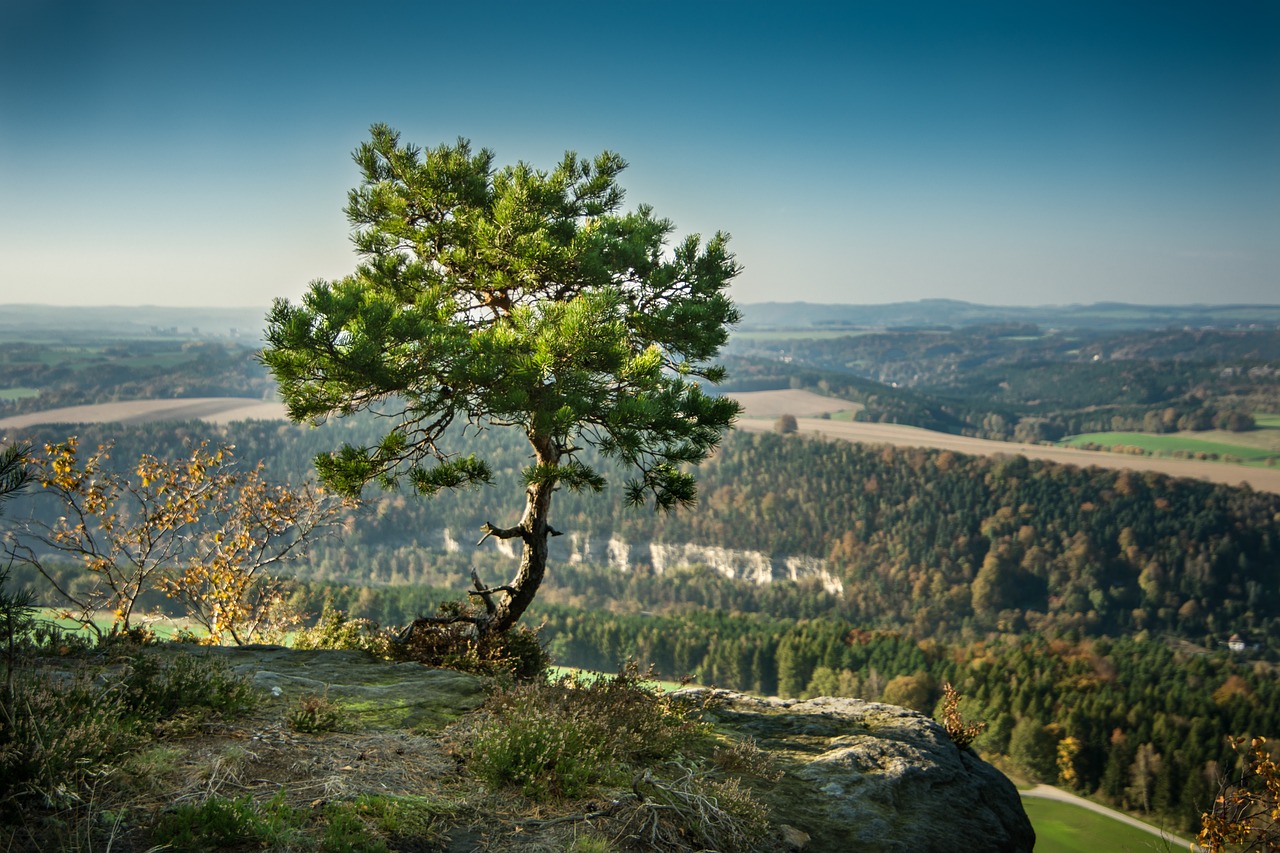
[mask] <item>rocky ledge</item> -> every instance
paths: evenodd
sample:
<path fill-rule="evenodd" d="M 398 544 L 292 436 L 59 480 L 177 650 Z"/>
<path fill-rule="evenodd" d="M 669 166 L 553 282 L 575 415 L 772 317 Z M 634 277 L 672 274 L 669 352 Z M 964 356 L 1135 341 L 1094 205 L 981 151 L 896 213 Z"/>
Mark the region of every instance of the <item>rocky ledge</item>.
<path fill-rule="evenodd" d="M 810 851 L 996 851 L 1032 851 L 1036 839 L 1014 784 L 970 750 L 958 748 L 939 723 L 917 712 L 896 706 L 841 698 L 790 700 L 757 697 L 712 690 L 709 715 L 719 732 L 739 738 L 751 737 L 785 771 L 780 780 L 759 793 L 771 808 L 775 824 L 783 824 L 783 849 Z M 368 728 L 428 731 L 471 712 L 485 700 L 485 682 L 478 677 L 411 664 L 391 664 L 354 651 L 301 651 L 263 647 L 215 650 L 262 689 L 282 699 L 322 690 Z"/>
<path fill-rule="evenodd" d="M 803 701 L 753 697 L 716 690 L 713 715 L 719 727 L 740 736 L 750 736 L 789 771 L 766 797 L 777 819 L 803 834 L 789 833 L 805 851 L 873 850 L 888 853 L 895 851 L 1032 851 L 1036 838 L 1016 788 L 1008 778 L 968 749 L 959 749 L 937 721 L 902 707 L 842 698 L 819 698 Z"/>

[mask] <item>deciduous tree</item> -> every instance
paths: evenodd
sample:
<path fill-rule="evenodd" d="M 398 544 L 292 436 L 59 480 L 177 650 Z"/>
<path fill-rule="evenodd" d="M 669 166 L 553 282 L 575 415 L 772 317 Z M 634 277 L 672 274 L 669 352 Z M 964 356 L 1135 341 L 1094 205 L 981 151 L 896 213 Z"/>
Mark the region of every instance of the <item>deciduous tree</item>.
<path fill-rule="evenodd" d="M 685 466 L 701 461 L 714 449 L 739 410 L 732 400 L 707 394 L 700 382 L 721 380 L 724 369 L 712 363 L 739 314 L 725 290 L 739 270 L 722 233 L 703 243 L 696 234 L 667 247 L 674 226 L 644 205 L 625 212 L 618 177 L 627 164 L 613 152 L 588 160 L 569 153 L 549 172 L 522 163 L 497 169 L 490 150 L 474 151 L 466 140 L 427 151 L 401 142 L 397 132 L 378 124 L 353 156 L 364 178 L 350 194 L 347 210 L 361 262 L 345 279 L 314 282 L 299 305 L 278 299 L 270 315 L 263 360 L 275 374 L 293 420 L 310 421 L 371 409 L 387 417 L 388 429 L 379 444 L 345 447 L 315 459 L 323 482 L 352 497 L 372 480 L 390 487 L 405 479 L 420 495 L 490 481 L 490 465 L 462 449 L 467 435 L 498 426 L 521 431 L 529 441 L 523 514 L 513 526 L 485 524 L 483 535 L 522 541 L 522 555 L 514 579 L 491 589 L 472 576 L 483 611 L 459 611 L 448 619 L 473 623 L 482 634 L 509 630 L 532 601 L 545 574 L 553 492 L 558 488 L 601 490 L 605 477 L 579 454 L 588 445 L 632 472 L 626 486 L 629 502 L 669 509 L 695 500 L 695 482 Z"/>
<path fill-rule="evenodd" d="M 1247 746 L 1243 738 L 1230 740 L 1239 758 L 1238 776 L 1233 779 L 1223 779 L 1219 793 L 1210 809 L 1202 815 L 1202 827 L 1196 841 L 1212 853 L 1228 850 L 1251 851 L 1274 851 L 1280 848 L 1280 768 L 1265 738 L 1253 738 Z"/>
<path fill-rule="evenodd" d="M 268 569 L 300 553 L 309 539 L 334 519 L 338 500 L 307 485 L 297 489 L 267 482 L 260 467 L 243 472 L 232 467 L 229 447 L 210 451 L 203 443 L 193 448 L 186 460 L 166 461 L 144 454 L 127 474 L 109 467 L 109 448 L 101 447 L 82 460 L 75 437 L 45 447 L 44 456 L 35 460 L 36 478 L 48 496 L 58 500 L 60 517 L 49 525 L 34 518 L 27 523 L 26 560 L 37 566 L 71 608 L 70 614 L 92 628 L 96 614 L 111 613 L 114 631 L 130 631 L 138 598 L 148 591 L 161 591 L 184 602 L 188 616 L 208 630 L 211 641 L 248 642 L 261 632 L 283 598 Z M 82 563 L 94 580 L 84 587 L 64 584 L 42 564 L 49 555 L 73 558 Z"/>

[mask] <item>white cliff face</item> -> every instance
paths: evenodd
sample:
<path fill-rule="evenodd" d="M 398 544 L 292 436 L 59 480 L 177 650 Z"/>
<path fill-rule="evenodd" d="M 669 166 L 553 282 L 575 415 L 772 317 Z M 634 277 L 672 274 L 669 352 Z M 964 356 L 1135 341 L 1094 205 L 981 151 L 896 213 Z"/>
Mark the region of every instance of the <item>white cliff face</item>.
<path fill-rule="evenodd" d="M 446 553 L 454 553 L 461 550 L 461 545 L 452 535 L 450 529 L 446 528 L 443 531 L 443 548 Z"/>
<path fill-rule="evenodd" d="M 769 557 L 761 552 L 736 550 L 727 548 L 689 544 L 675 544 L 653 543 L 649 546 L 651 560 L 655 573 L 662 574 L 668 570 L 698 564 L 706 564 L 726 578 L 761 584 L 771 583 L 774 579 L 772 563 Z"/>
<path fill-rule="evenodd" d="M 625 541 L 617 537 L 610 537 L 607 547 L 608 559 L 608 565 L 627 572 L 631 569 L 630 556 L 630 548 Z"/>
<path fill-rule="evenodd" d="M 826 591 L 833 595 L 841 595 L 843 591 L 843 583 L 840 579 L 829 572 L 826 567 L 826 560 L 814 557 L 802 556 L 789 556 L 784 559 L 788 580 L 797 581 L 812 577 L 817 577 Z"/>
<path fill-rule="evenodd" d="M 816 578 L 828 593 L 839 596 L 843 591 L 843 582 L 828 570 L 826 560 L 804 556 L 786 557 L 777 561 L 762 552 L 686 543 L 629 543 L 615 536 L 605 540 L 577 534 L 552 539 L 549 544 L 551 559 L 573 565 L 606 565 L 620 571 L 629 571 L 646 561 L 657 575 L 696 565 L 706 565 L 726 578 L 760 584 L 787 581 L 798 582 Z"/>
<path fill-rule="evenodd" d="M 826 559 L 807 556 L 786 556 L 776 560 L 764 552 L 686 543 L 630 543 L 616 536 L 604 539 L 576 533 L 549 539 L 550 560 L 569 565 L 604 565 L 619 571 L 629 571 L 646 562 L 657 575 L 697 565 L 706 565 L 726 578 L 762 585 L 780 581 L 800 582 L 816 579 L 829 594 L 843 594 L 843 582 L 829 570 Z M 493 547 L 505 556 L 514 559 L 519 557 L 515 539 L 506 540 L 490 537 Z M 450 530 L 444 529 L 439 547 L 447 553 L 455 553 L 463 548 Z"/>

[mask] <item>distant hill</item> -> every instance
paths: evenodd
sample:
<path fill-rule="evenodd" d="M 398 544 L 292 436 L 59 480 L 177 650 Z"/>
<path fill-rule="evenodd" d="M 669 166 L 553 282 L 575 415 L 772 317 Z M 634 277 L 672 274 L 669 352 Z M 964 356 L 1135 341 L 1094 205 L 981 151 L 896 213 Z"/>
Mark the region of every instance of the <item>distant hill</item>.
<path fill-rule="evenodd" d="M 1037 306 L 991 306 L 946 299 L 929 299 L 912 302 L 863 305 L 770 302 L 740 305 L 744 318 L 737 328 L 741 331 L 794 330 L 801 331 L 845 329 L 932 327 L 947 328 L 994 324 L 1034 324 L 1045 328 L 1146 329 L 1186 326 L 1198 327 L 1280 326 L 1280 305 L 1139 305 L 1107 302 L 1087 305 Z"/>
<path fill-rule="evenodd" d="M 741 332 L 930 328 L 951 328 L 997 324 L 1034 324 L 1044 328 L 1153 329 L 1188 326 L 1197 327 L 1280 326 L 1280 305 L 1138 305 L 1119 303 L 1053 306 L 992 306 L 947 299 L 928 299 L 919 301 L 866 305 L 768 302 L 740 305 L 744 318 L 737 328 Z M 265 326 L 268 307 L 56 306 L 33 304 L 0 304 L 0 339 L 23 340 L 63 339 L 70 333 L 83 334 L 96 340 L 171 337 L 184 339 L 233 338 L 258 340 Z"/>
<path fill-rule="evenodd" d="M 0 340 L 38 341 L 43 340 L 67 341 L 71 337 L 104 340 L 169 338 L 190 339 L 230 338 L 254 341 L 259 340 L 266 325 L 267 307 L 78 306 L 71 307 L 31 304 L 0 305 Z"/>

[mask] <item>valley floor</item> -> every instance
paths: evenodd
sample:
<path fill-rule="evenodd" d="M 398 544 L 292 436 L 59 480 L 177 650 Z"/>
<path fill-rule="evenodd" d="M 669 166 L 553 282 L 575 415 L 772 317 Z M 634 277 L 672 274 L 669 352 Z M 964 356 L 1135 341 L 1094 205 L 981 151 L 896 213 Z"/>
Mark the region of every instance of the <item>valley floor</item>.
<path fill-rule="evenodd" d="M 1065 803 L 1088 810 L 1152 834 L 1160 838 L 1174 849 L 1194 849 L 1190 840 L 1181 838 L 1167 831 L 1151 825 L 1131 816 L 1046 784 L 1039 784 L 1030 789 L 1020 791 L 1023 798 L 1033 797 L 1049 799 Z"/>

